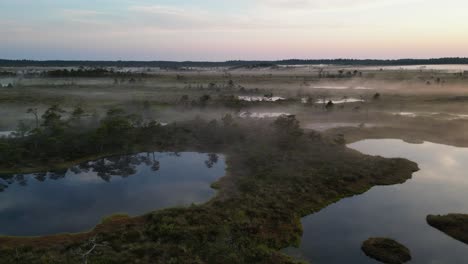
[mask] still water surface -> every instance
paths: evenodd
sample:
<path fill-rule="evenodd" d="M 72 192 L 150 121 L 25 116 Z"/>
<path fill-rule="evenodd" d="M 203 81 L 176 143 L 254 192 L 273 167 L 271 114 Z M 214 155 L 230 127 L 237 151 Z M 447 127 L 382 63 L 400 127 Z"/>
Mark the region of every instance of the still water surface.
<path fill-rule="evenodd" d="M 413 174 L 413 178 L 405 183 L 400 185 L 374 187 L 364 194 L 344 199 L 315 214 L 305 217 L 302 221 L 304 232 L 300 249 L 286 249 L 289 254 L 316 263 L 378 263 L 363 254 L 360 249 L 362 242 L 371 237 L 390 237 L 406 245 L 412 251 L 413 259 L 412 263 L 424 264 L 453 263 L 468 263 L 468 246 L 449 237 L 428 225 L 425 219 L 428 214 L 468 213 L 468 149 L 430 143 L 418 144 L 411 144 L 398 140 L 365 140 L 348 146 L 366 154 L 388 157 L 403 157 L 418 163 L 421 170 Z"/>
<path fill-rule="evenodd" d="M 118 213 L 127 213 L 133 216 L 145 213 L 153 210 L 167 207 L 188 205 L 207 201 L 216 193 L 209 185 L 225 174 L 225 165 L 224 156 L 213 154 L 187 153 L 144 153 L 133 155 L 111 157 L 78 165 L 62 172 L 7 176 L 0 177 L 0 234 L 7 235 L 26 236 L 52 234 L 66 232 L 78 232 L 92 229 L 103 217 Z"/>

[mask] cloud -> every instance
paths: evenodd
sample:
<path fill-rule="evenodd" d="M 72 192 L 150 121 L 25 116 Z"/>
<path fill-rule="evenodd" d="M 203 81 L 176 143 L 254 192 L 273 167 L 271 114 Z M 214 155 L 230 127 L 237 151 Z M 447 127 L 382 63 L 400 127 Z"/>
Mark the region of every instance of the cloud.
<path fill-rule="evenodd" d="M 18 23 L 17 21 L 7 20 L 0 20 L 0 34 L 7 35 L 22 33 L 29 33 L 33 31 L 34 29 L 26 24 Z M 8 38 L 5 39 L 8 40 Z"/>
<path fill-rule="evenodd" d="M 94 10 L 80 9 L 59 9 L 57 13 L 58 17 L 63 20 L 63 23 L 72 23 L 81 25 L 94 26 L 109 26 L 113 24 L 113 22 L 117 16 L 115 14 L 101 11 Z"/>
<path fill-rule="evenodd" d="M 65 16 L 80 17 L 93 17 L 105 14 L 107 13 L 103 12 L 102 12 L 94 10 L 90 10 L 74 9 L 61 9 L 61 14 Z"/>
<path fill-rule="evenodd" d="M 310 27 L 336 28 L 345 26 L 341 23 L 325 21 L 313 18 L 304 14 L 293 16 L 285 13 L 281 10 L 272 10 L 268 9 L 263 6 L 256 6 L 241 13 L 220 13 L 191 6 L 180 7 L 165 5 L 139 5 L 137 6 L 131 6 L 127 9 L 132 13 L 139 13 L 138 18 L 138 23 L 145 21 L 143 28 L 158 30 L 191 31 L 191 30 L 236 32 L 245 31 L 243 32 L 265 30 L 289 30 L 310 29 Z M 294 5 L 298 5 L 308 0 L 295 0 Z M 275 3 L 286 4 L 281 0 L 274 0 Z M 130 15 L 135 18 L 135 14 Z"/>
<path fill-rule="evenodd" d="M 187 10 L 186 10 L 182 8 L 172 6 L 154 5 L 151 5 L 147 6 L 130 6 L 128 9 L 131 11 L 140 12 L 149 14 L 160 15 L 162 15 L 183 16 L 187 14 Z"/>
<path fill-rule="evenodd" d="M 134 21 L 138 23 L 146 22 L 144 27 L 149 28 L 165 30 L 179 30 L 183 31 L 198 30 L 212 30 L 216 31 L 221 30 L 245 29 L 253 25 L 249 17 L 244 15 L 231 15 L 221 14 L 194 7 L 182 7 L 159 5 L 150 5 L 146 6 L 131 6 L 127 9 L 134 14 L 130 15 L 135 18 L 135 13 L 140 13 Z"/>
<path fill-rule="evenodd" d="M 415 2 L 421 0 L 256 0 L 257 4 L 264 7 L 269 8 L 281 9 L 286 10 L 300 10 L 305 12 L 310 11 L 344 11 L 348 10 L 374 8 L 381 7 L 403 3 Z"/>
<path fill-rule="evenodd" d="M 215 16 L 215 15 L 196 8 L 183 8 L 174 6 L 156 5 L 148 5 L 146 6 L 140 5 L 138 6 L 131 6 L 127 9 L 131 12 L 131 17 L 135 18 L 132 20 L 139 23 L 144 22 L 143 24 L 150 25 L 157 27 L 169 29 L 185 28 L 189 29 L 195 27 L 210 25 L 209 20 Z"/>

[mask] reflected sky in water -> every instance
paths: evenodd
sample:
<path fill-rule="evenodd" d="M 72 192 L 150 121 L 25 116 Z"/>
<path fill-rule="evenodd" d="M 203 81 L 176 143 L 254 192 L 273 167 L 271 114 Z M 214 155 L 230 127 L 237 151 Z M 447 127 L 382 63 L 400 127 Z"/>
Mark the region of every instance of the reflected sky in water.
<path fill-rule="evenodd" d="M 215 194 L 215 190 L 211 189 L 209 185 L 225 174 L 225 164 L 223 155 L 194 153 L 142 153 L 137 155 L 117 156 L 81 164 L 62 172 L 23 175 L 3 176 L 0 180 L 0 234 L 23 236 L 51 234 L 66 232 L 78 232 L 92 229 L 103 217 L 117 213 L 127 213 L 134 216 L 158 209 L 167 207 L 188 205 L 207 201 Z"/>
<path fill-rule="evenodd" d="M 3 86 L 7 86 L 9 84 L 13 84 L 15 82 L 15 78 L 1 78 L 0 76 L 0 89 L 2 85 Z"/>
<path fill-rule="evenodd" d="M 398 140 L 365 140 L 348 146 L 366 154 L 388 157 L 403 157 L 417 162 L 421 170 L 413 175 L 412 179 L 401 185 L 375 187 L 362 195 L 344 199 L 320 211 L 303 219 L 304 233 L 300 249 L 286 249 L 289 254 L 311 261 L 313 263 L 378 263 L 362 254 L 360 247 L 363 241 L 370 237 L 391 237 L 404 244 L 412 251 L 413 259 L 412 263 L 430 264 L 447 263 L 465 263 L 468 259 L 468 246 L 449 237 L 428 225 L 425 219 L 428 214 L 468 213 L 468 154 L 468 149 L 430 143 L 418 144 L 411 144 Z"/>

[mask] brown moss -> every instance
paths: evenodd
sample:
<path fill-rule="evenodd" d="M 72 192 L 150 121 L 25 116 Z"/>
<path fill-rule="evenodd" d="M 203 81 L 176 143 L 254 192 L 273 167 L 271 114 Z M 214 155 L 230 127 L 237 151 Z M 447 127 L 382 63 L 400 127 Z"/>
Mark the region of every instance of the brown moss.
<path fill-rule="evenodd" d="M 107 218 L 102 223 L 97 225 L 94 229 L 88 232 L 69 234 L 62 234 L 46 236 L 28 237 L 0 236 L 0 242 L 1 248 L 18 248 L 22 247 L 43 248 L 52 248 L 58 246 L 76 244 L 81 243 L 99 234 L 118 232 L 130 227 L 143 226 L 146 222 L 146 218 L 142 216 L 133 218 L 120 216 L 114 216 L 116 217 Z"/>

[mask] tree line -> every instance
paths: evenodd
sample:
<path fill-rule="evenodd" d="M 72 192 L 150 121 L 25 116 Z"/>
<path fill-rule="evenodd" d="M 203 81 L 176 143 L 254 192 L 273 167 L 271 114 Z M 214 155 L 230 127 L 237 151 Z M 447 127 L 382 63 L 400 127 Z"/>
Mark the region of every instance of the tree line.
<path fill-rule="evenodd" d="M 46 71 L 42 73 L 42 77 L 50 77 L 54 78 L 61 77 L 87 77 L 91 78 L 102 77 L 143 77 L 147 75 L 143 73 L 120 72 L 112 70 L 114 69 L 109 70 L 102 68 L 92 68 L 88 69 L 82 68 L 77 69 L 62 69 Z"/>
<path fill-rule="evenodd" d="M 371 66 L 396 66 L 419 65 L 457 64 L 468 64 L 468 58 L 460 57 L 447 57 L 445 58 L 415 59 L 408 58 L 404 59 L 383 60 L 379 59 L 347 59 L 343 58 L 337 59 L 292 59 L 271 61 L 263 60 L 250 61 L 244 60 L 232 60 L 221 62 L 199 61 L 91 61 L 87 60 L 83 61 L 75 60 L 48 60 L 44 61 L 30 60 L 0 60 L 0 67 L 24 67 L 28 66 L 43 67 L 71 67 L 75 66 L 92 67 L 154 67 L 169 68 L 192 67 L 246 67 L 258 65 L 321 65 L 319 64 L 340 65 Z"/>
<path fill-rule="evenodd" d="M 111 108 L 102 119 L 88 114 L 80 107 L 67 112 L 58 105 L 53 105 L 41 114 L 37 109 L 28 109 L 27 113 L 32 114 L 35 120 L 32 127 L 20 121 L 13 138 L 0 138 L 0 171 L 18 171 L 75 161 L 88 157 L 94 157 L 119 153 L 133 153 L 149 151 L 181 151 L 189 149 L 209 152 L 238 144 L 250 134 L 257 134 L 251 123 L 255 121 L 242 120 L 227 114 L 219 120 L 204 120 L 198 117 L 194 120 L 163 125 L 153 120 L 144 120 L 139 114 L 130 114 L 119 108 Z M 273 129 L 267 126 L 267 129 L 273 131 L 278 138 L 278 144 L 285 148 L 302 133 L 297 120 L 292 116 L 284 116 L 275 121 Z"/>

